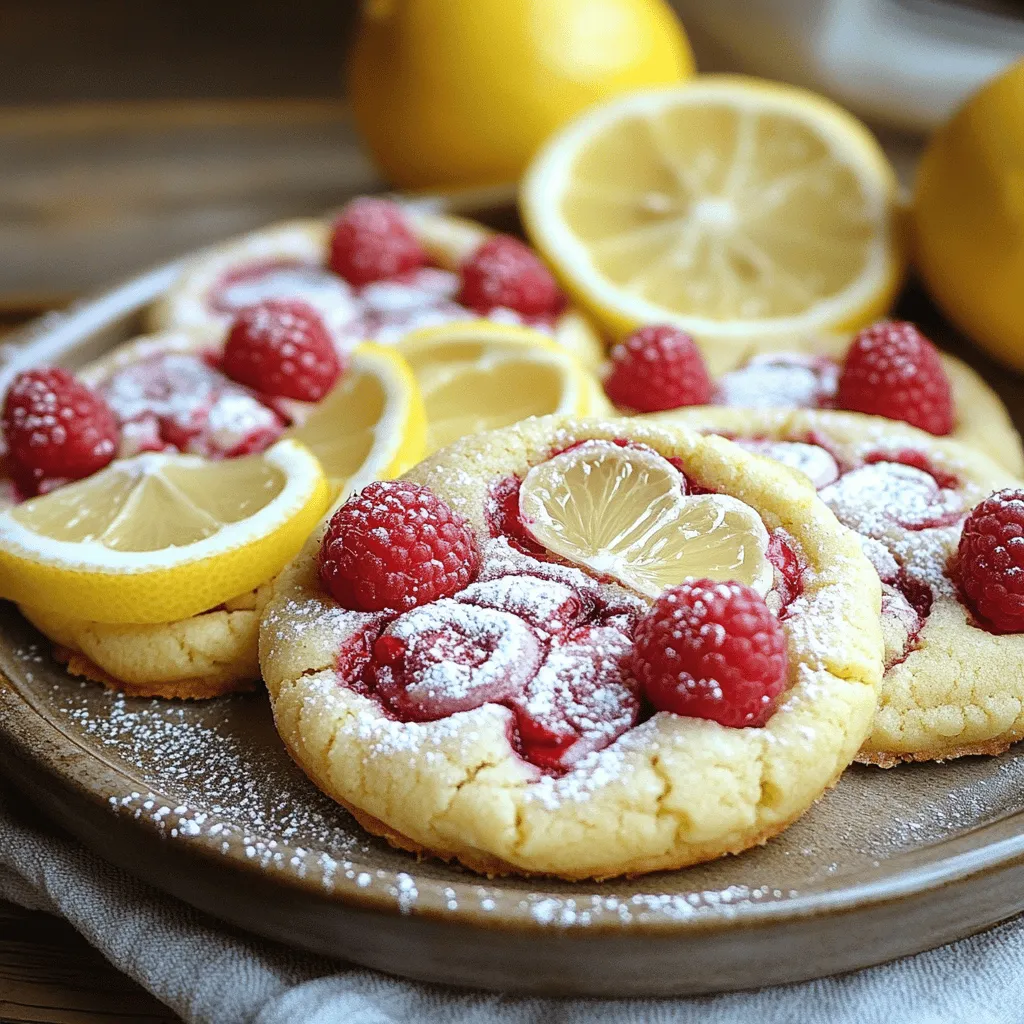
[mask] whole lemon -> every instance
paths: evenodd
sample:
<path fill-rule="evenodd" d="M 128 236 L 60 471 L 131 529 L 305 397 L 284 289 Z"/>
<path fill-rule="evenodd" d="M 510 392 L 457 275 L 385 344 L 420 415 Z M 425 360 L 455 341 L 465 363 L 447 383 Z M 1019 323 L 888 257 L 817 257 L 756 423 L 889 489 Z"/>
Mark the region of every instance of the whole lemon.
<path fill-rule="evenodd" d="M 1024 369 L 1024 61 L 1017 63 L 976 93 L 931 140 L 918 171 L 913 208 L 914 240 L 918 269 L 935 301 L 960 328 L 995 357 L 1018 369 Z"/>
<path fill-rule="evenodd" d="M 680 81 L 694 73 L 692 54 L 683 30 L 665 0 L 368 0 L 349 64 L 349 91 L 356 122 L 381 170 L 394 185 L 411 189 L 475 187 L 515 182 L 544 138 L 582 110 L 615 93 Z"/>

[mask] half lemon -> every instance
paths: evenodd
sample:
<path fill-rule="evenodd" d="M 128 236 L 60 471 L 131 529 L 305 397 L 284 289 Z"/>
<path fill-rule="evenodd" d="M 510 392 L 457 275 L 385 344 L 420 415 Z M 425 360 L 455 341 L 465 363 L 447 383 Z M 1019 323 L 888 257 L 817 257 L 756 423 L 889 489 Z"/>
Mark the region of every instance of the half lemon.
<path fill-rule="evenodd" d="M 898 181 L 880 146 L 863 124 L 828 100 L 801 89 L 744 77 L 708 75 L 676 87 L 635 93 L 593 109 L 554 137 L 534 159 L 521 188 L 521 210 L 531 239 L 581 303 L 618 335 L 650 322 L 671 322 L 692 333 L 713 356 L 716 347 L 748 349 L 752 340 L 860 327 L 886 313 L 901 282 L 904 258 L 897 228 Z"/>

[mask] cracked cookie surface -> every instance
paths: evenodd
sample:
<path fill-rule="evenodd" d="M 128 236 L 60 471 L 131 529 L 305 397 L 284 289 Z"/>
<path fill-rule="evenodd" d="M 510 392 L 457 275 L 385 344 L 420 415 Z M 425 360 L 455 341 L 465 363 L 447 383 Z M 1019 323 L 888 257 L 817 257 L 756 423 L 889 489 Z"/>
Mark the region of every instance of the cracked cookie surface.
<path fill-rule="evenodd" d="M 415 467 L 405 478 L 428 487 L 471 523 L 482 543 L 482 582 L 523 575 L 559 585 L 540 587 L 544 631 L 583 614 L 604 616 L 593 628 L 627 631 L 630 615 L 650 601 L 616 584 L 530 552 L 495 527 L 494 485 L 590 439 L 643 444 L 679 466 L 693 484 L 735 497 L 755 510 L 769 532 L 784 531 L 803 566 L 800 594 L 789 594 L 782 620 L 790 651 L 789 686 L 764 728 L 736 729 L 669 713 L 640 714 L 595 736 L 576 725 L 589 744 L 553 770 L 526 758 L 514 701 L 495 698 L 431 721 L 402 720 L 384 707 L 380 696 L 354 685 L 350 666 L 366 652 L 365 636 L 381 634 L 375 614 L 346 611 L 324 594 L 316 576 L 319 531 L 278 580 L 261 622 L 261 663 L 279 731 L 292 755 L 318 786 L 353 812 L 364 827 L 403 848 L 457 861 L 484 873 L 550 874 L 572 879 L 671 869 L 741 851 L 779 832 L 813 805 L 849 763 L 871 726 L 882 665 L 878 579 L 856 542 L 802 479 L 719 438 L 704 438 L 685 428 L 629 420 L 579 421 L 545 418 L 459 442 Z M 569 609 L 559 586 L 602 593 Z M 462 603 L 485 600 L 477 590 Z"/>
<path fill-rule="evenodd" d="M 857 760 L 889 767 L 904 761 L 942 760 L 968 754 L 998 754 L 1024 735 L 1024 635 L 994 633 L 979 624 L 959 596 L 955 560 L 963 520 L 975 505 L 994 491 L 1019 485 L 1019 481 L 985 455 L 956 442 L 938 439 L 904 424 L 856 414 L 818 411 L 695 409 L 666 414 L 658 420 L 684 423 L 704 431 L 717 431 L 806 472 L 842 522 L 857 531 L 883 582 L 882 620 L 886 646 L 886 668 L 876 720 Z"/>

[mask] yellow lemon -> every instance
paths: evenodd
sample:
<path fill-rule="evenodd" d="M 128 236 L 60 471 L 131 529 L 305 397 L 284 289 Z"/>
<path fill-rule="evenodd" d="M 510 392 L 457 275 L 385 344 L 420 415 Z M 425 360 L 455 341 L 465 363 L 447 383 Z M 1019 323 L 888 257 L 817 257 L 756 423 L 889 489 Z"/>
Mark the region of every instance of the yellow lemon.
<path fill-rule="evenodd" d="M 459 322 L 411 332 L 398 346 L 414 373 L 426 407 L 427 423 L 427 448 L 428 454 L 466 435 L 507 426 L 527 417 L 556 413 L 581 416 L 607 414 L 612 410 L 596 377 L 585 368 L 574 355 L 539 331 L 481 320 Z"/>
<path fill-rule="evenodd" d="M 334 489 L 342 494 L 352 493 L 375 480 L 392 479 L 416 464 L 424 454 L 426 439 L 426 418 L 422 399 L 412 370 L 396 349 L 364 342 L 353 350 L 350 366 L 332 392 L 316 405 L 295 405 L 295 423 L 286 434 L 308 446 L 319 460 Z"/>
<path fill-rule="evenodd" d="M 1024 60 L 977 92 L 931 140 L 918 170 L 913 210 L 916 265 L 936 302 L 957 325 L 995 357 L 1018 369 L 1024 369 Z"/>
<path fill-rule="evenodd" d="M 544 139 L 580 111 L 612 95 L 637 88 L 680 81 L 693 73 L 692 55 L 684 33 L 666 0 L 369 0 L 352 54 L 349 70 L 349 91 L 356 122 L 382 172 L 394 185 L 412 189 L 474 187 L 514 182 Z"/>
<path fill-rule="evenodd" d="M 329 505 L 329 487 L 322 469 L 310 451 L 294 440 L 282 440 L 262 454 L 217 462 L 190 455 L 151 453 L 115 462 L 97 474 L 0 512 L 0 596 L 64 617 L 111 623 L 153 623 L 177 621 L 207 610 L 272 579 L 297 552 Z"/>
<path fill-rule="evenodd" d="M 692 578 L 743 581 L 765 595 L 773 584 L 773 569 L 767 557 L 769 537 L 763 522 L 751 507 L 731 496 L 715 494 L 685 496 L 681 474 L 656 452 L 596 440 L 574 447 L 529 470 L 520 489 L 520 512 L 532 535 L 550 551 L 607 575 L 654 599 L 668 587 Z"/>
<path fill-rule="evenodd" d="M 736 356 L 767 340 L 861 327 L 886 312 L 901 282 L 904 261 L 898 226 L 897 178 L 876 140 L 862 124 L 833 103 L 804 90 L 744 77 L 707 75 L 678 86 L 633 93 L 592 109 L 551 139 L 533 161 L 521 188 L 521 209 L 531 240 L 553 265 L 577 300 L 617 335 L 649 322 L 673 322 L 699 339 L 712 366 L 735 364 Z"/>

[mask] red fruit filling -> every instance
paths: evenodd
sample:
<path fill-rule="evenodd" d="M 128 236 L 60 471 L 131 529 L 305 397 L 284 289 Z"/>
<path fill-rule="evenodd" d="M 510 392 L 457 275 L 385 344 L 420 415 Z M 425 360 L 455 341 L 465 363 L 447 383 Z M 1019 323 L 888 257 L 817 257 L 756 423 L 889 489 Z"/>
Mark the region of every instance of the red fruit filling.
<path fill-rule="evenodd" d="M 263 451 L 280 437 L 287 425 L 285 418 L 249 389 L 231 380 L 212 365 L 204 355 L 172 352 L 153 355 L 116 372 L 101 386 L 101 390 L 120 423 L 122 435 L 121 456 L 129 456 L 145 451 L 176 450 L 212 458 L 227 458 Z"/>
<path fill-rule="evenodd" d="M 767 554 L 768 559 L 776 570 L 774 589 L 780 599 L 781 605 L 780 618 L 785 612 L 791 603 L 804 592 L 804 568 L 797 554 L 784 531 L 776 530 L 771 533 Z"/>
<path fill-rule="evenodd" d="M 263 301 L 299 298 L 314 302 L 347 304 L 350 300 L 350 290 L 346 284 L 325 268 L 295 260 L 277 259 L 250 262 L 233 269 L 221 276 L 207 295 L 207 303 L 211 311 L 222 314 L 233 314 L 246 307 Z"/>

